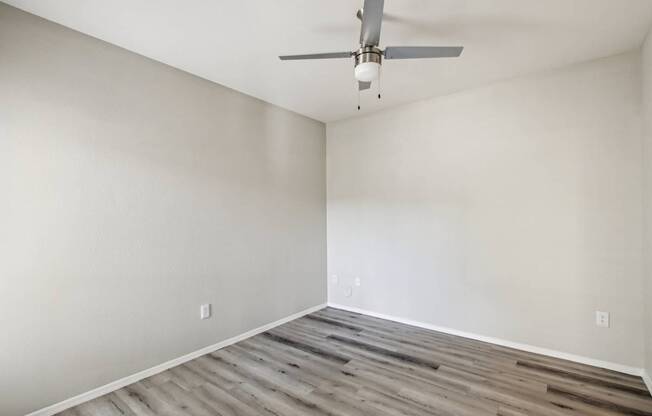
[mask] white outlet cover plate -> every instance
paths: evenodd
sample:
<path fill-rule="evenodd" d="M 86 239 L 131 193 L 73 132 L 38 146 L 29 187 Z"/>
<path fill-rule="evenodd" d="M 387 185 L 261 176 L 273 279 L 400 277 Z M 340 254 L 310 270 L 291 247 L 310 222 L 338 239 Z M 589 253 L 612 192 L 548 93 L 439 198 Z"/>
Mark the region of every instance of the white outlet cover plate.
<path fill-rule="evenodd" d="M 211 313 L 211 305 L 209 304 L 204 304 L 200 306 L 200 319 L 207 319 L 210 317 Z"/>
<path fill-rule="evenodd" d="M 597 311 L 596 312 L 596 325 L 600 327 L 604 327 L 608 328 L 610 325 L 610 317 L 609 312 Z"/>

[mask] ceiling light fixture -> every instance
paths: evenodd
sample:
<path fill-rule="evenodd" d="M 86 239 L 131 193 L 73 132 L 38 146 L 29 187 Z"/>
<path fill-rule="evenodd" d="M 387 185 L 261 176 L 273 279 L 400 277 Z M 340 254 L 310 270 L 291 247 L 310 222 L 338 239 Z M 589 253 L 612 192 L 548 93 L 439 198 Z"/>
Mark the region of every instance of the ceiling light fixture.
<path fill-rule="evenodd" d="M 356 79 L 360 82 L 371 82 L 377 80 L 379 76 L 382 56 L 382 51 L 375 47 L 371 46 L 367 46 L 359 49 L 355 54 L 355 65 L 354 74 Z"/>
<path fill-rule="evenodd" d="M 355 77 L 358 81 L 365 82 L 370 82 L 378 79 L 380 68 L 380 64 L 373 62 L 366 62 L 359 65 L 355 67 Z"/>

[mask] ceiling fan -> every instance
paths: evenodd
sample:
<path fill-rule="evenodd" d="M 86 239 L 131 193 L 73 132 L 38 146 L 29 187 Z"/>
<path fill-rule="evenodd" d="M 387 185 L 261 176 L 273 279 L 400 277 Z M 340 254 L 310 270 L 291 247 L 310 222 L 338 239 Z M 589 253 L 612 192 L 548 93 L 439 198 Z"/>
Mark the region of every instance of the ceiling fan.
<path fill-rule="evenodd" d="M 389 59 L 441 58 L 458 57 L 462 54 L 463 47 L 459 46 L 452 47 L 446 46 L 396 46 L 385 47 L 385 50 L 379 48 L 380 35 L 383 16 L 384 0 L 364 0 L 363 8 L 357 11 L 357 16 L 361 21 L 360 46 L 358 50 L 350 52 L 339 52 L 278 56 L 282 60 L 330 59 L 354 57 L 354 74 L 357 81 L 359 91 L 369 89 L 372 81 L 378 80 L 382 58 Z"/>

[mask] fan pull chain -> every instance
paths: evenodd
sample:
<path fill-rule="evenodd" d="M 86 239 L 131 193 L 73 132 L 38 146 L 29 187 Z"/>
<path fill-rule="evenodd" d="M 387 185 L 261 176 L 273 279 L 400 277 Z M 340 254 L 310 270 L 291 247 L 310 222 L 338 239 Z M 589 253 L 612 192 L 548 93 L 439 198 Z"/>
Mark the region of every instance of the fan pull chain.
<path fill-rule="evenodd" d="M 360 103 L 360 92 L 359 88 L 356 88 L 357 90 L 357 106 L 358 112 L 361 108 Z M 357 87 L 357 85 L 355 86 Z"/>
<path fill-rule="evenodd" d="M 379 68 L 378 85 L 378 99 L 381 99 L 381 83 L 382 67 Z"/>

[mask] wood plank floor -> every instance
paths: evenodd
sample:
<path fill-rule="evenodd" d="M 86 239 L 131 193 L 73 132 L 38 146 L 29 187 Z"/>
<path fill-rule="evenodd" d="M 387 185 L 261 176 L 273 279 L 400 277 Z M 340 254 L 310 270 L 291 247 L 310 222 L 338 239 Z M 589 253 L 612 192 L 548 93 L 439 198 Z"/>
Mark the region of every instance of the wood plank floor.
<path fill-rule="evenodd" d="M 607 370 L 515 350 L 335 309 L 327 308 L 169 370 L 61 413 L 66 416 L 130 416 L 297 415 L 430 415 L 451 416 L 490 415 L 513 416 L 531 415 L 552 416 L 581 415 L 652 415 L 652 399 L 641 378 Z"/>

